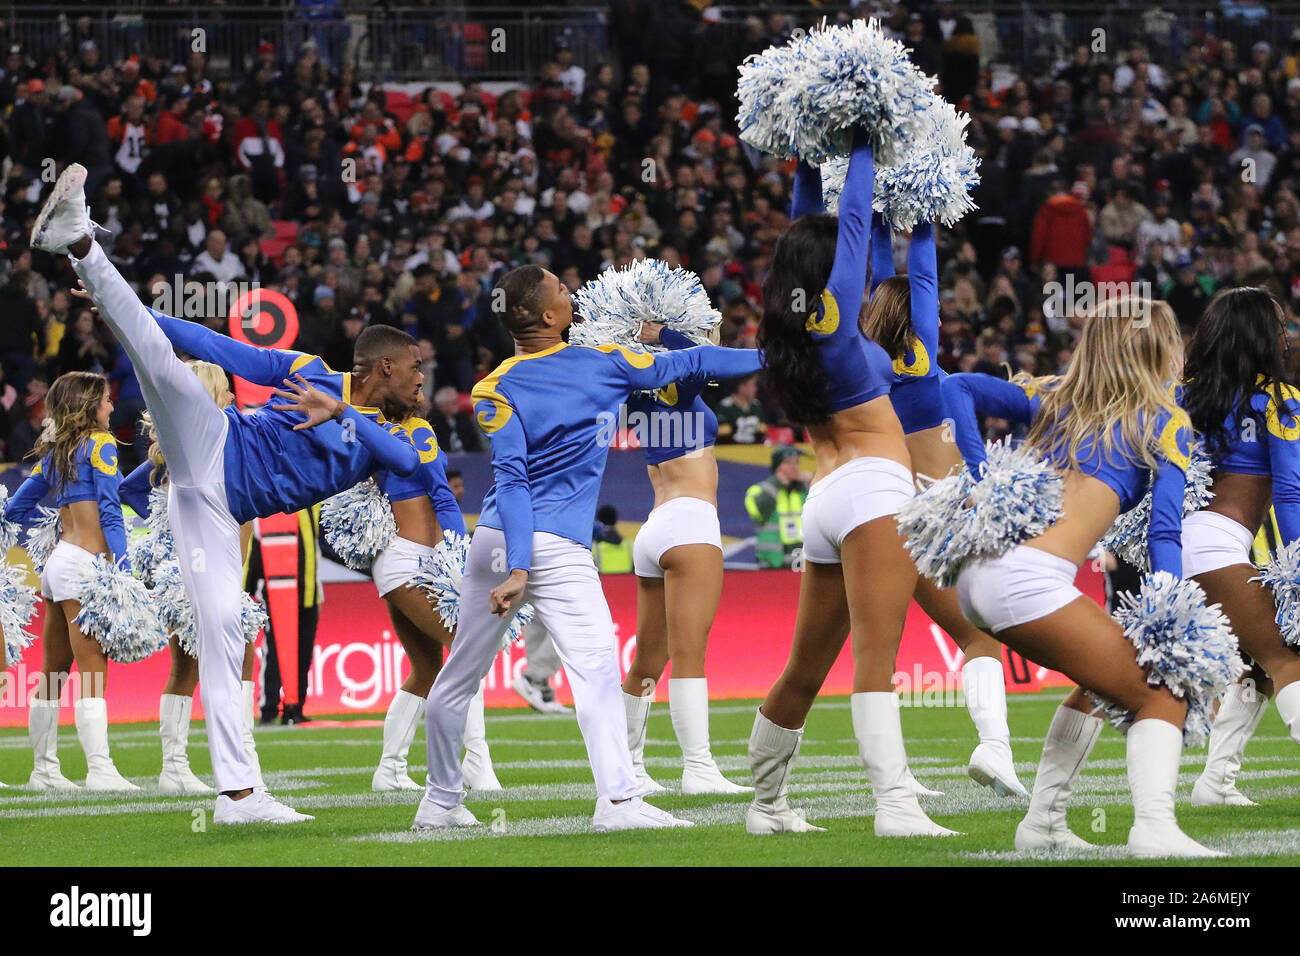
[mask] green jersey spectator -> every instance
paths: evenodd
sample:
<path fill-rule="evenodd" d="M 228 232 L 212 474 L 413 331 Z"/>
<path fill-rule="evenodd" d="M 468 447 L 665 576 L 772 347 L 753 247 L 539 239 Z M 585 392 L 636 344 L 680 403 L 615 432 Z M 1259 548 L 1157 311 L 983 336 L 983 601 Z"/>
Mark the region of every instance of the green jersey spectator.
<path fill-rule="evenodd" d="M 721 444 L 760 444 L 764 441 L 766 430 L 763 408 L 758 400 L 758 385 L 757 374 L 740 381 L 734 394 L 722 400 L 717 410 L 718 426 L 717 442 Z"/>

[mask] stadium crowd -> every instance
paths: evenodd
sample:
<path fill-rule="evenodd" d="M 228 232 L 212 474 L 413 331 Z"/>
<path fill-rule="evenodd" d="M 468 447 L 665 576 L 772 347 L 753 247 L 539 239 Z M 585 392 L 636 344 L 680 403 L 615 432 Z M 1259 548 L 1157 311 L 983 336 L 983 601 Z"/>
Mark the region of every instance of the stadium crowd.
<path fill-rule="evenodd" d="M 491 311 L 490 288 L 503 270 L 529 261 L 546 265 L 573 290 L 604 268 L 648 255 L 697 271 L 723 318 L 723 344 L 753 347 L 764 272 L 788 212 L 794 165 L 754 154 L 738 141 L 734 122 L 736 66 L 801 25 L 786 15 L 750 16 L 740 30 L 726 29 L 716 8 L 627 2 L 612 5 L 606 51 L 564 38 L 531 86 L 490 92 L 476 81 L 453 93 L 431 86 L 414 95 L 365 85 L 350 65 L 329 69 L 312 41 L 290 51 L 263 42 L 245 69 L 217 76 L 202 52 L 175 63 L 151 48 L 119 63 L 104 63 L 95 42 L 33 50 L 4 40 L 0 87 L 4 165 L 0 274 L 0 460 L 16 461 L 30 449 L 39 430 L 46 384 L 70 369 L 103 369 L 118 386 L 116 427 L 126 439 L 144 406 L 127 358 L 100 321 L 67 292 L 73 277 L 66 263 L 27 248 L 27 236 L 55 162 L 82 162 L 105 249 L 147 301 L 201 295 L 215 283 L 254 282 L 290 297 L 300 318 L 296 349 L 322 354 L 333 368 L 349 367 L 352 341 L 368 323 L 403 326 L 422 341 L 430 419 L 448 450 L 475 450 L 482 440 L 465 409 L 472 383 L 511 353 L 511 341 Z M 1192 36 L 1180 55 L 1155 62 L 1141 43 L 1100 54 L 1083 45 L 1049 71 L 991 71 L 970 18 L 946 1 L 933 6 L 888 5 L 879 12 L 949 99 L 971 114 L 970 140 L 983 160 L 976 212 L 940 236 L 942 367 L 954 370 L 1056 372 L 1069 360 L 1083 282 L 1144 281 L 1169 302 L 1188 331 L 1216 288 L 1261 285 L 1281 299 L 1300 328 L 1300 39 L 1284 51 L 1259 41 L 1246 50 L 1210 35 Z M 778 410 L 751 381 L 723 417 L 737 420 L 721 440 L 761 442 L 782 424 Z M 203 306 L 183 313 L 224 328 L 224 315 Z M 906 240 L 896 238 L 896 267 L 905 270 Z"/>

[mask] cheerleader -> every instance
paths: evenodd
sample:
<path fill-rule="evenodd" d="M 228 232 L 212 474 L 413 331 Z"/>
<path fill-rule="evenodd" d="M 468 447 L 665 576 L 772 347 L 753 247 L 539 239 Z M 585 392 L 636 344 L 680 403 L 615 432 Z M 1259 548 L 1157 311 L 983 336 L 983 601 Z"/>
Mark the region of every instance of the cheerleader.
<path fill-rule="evenodd" d="M 197 658 L 184 649 L 177 635 L 169 636 L 170 671 L 160 699 L 159 728 L 162 751 L 162 765 L 158 787 L 162 793 L 209 793 L 213 790 L 191 771 L 187 754 L 193 697 L 199 681 Z M 144 521 L 150 517 L 152 509 L 151 490 L 164 487 L 166 480 L 165 461 L 154 430 L 151 416 L 146 412 L 144 418 L 145 432 L 150 442 L 146 459 L 123 480 L 120 488 L 121 498 Z M 254 644 L 246 644 L 242 671 L 243 711 L 243 747 L 260 788 L 264 788 L 253 732 L 255 687 L 252 677 L 257 657 Z M 231 407 L 234 400 L 225 371 L 215 364 L 195 360 L 185 363 L 195 373 L 219 408 Z M 252 522 L 245 522 L 240 529 L 240 552 L 247 556 L 252 535 Z"/>
<path fill-rule="evenodd" d="M 1151 481 L 1151 511 L 1147 547 L 1152 570 L 1181 578 L 1180 526 L 1192 431 L 1169 386 L 1181 368 L 1182 344 L 1176 320 L 1166 303 L 1129 300 L 1105 304 L 1086 320 L 1070 366 L 1063 376 L 1017 384 L 980 375 L 954 376 L 965 394 L 977 393 L 990 413 L 1032 425 L 1026 443 L 1063 472 L 1063 513 L 1049 528 L 999 557 L 968 561 L 960 570 L 956 587 L 962 610 L 972 622 L 1028 658 L 1068 675 L 1081 686 L 1134 715 L 1127 733 L 1128 775 L 1136 814 L 1127 845 L 1135 856 L 1220 856 L 1182 833 L 1174 815 L 1174 798 L 1188 704 L 1163 684 L 1153 685 L 1121 625 L 1073 585 L 1078 570 L 1118 515 L 1137 504 Z M 1048 732 L 1028 814 L 1016 833 L 1017 849 L 1088 847 L 1065 824 L 1065 802 L 1101 726 L 1078 689 L 1059 707 Z M 982 456 L 978 434 L 972 434 L 973 412 L 955 397 L 951 403 L 959 442 L 971 464 Z"/>
<path fill-rule="evenodd" d="M 465 534 L 464 520 L 446 477 L 447 456 L 439 447 L 430 424 L 406 410 L 386 406 L 385 414 L 397 420 L 388 426 L 391 432 L 410 441 L 420 455 L 421 465 L 415 474 L 406 478 L 386 470 L 376 474 L 376 483 L 389 501 L 396 528 L 394 539 L 375 559 L 371 571 L 378 592 L 387 605 L 394 630 L 411 665 L 411 671 L 395 695 L 385 716 L 382 758 L 372 778 L 373 791 L 425 789 L 407 775 L 407 756 L 418 724 L 424 717 L 427 696 L 442 666 L 443 648 L 451 645 L 452 639 L 424 591 L 410 584 L 420 569 L 421 558 L 430 559 L 445 530 Z M 471 700 L 463 739 L 465 754 L 461 769 L 466 788 L 480 791 L 500 790 L 486 739 L 482 686 Z"/>
<path fill-rule="evenodd" d="M 1202 434 L 1212 463 L 1213 499 L 1183 522 L 1183 572 L 1201 585 L 1209 601 L 1221 605 L 1244 651 L 1267 679 L 1232 685 L 1225 694 L 1211 730 L 1207 763 L 1192 792 L 1192 804 L 1255 805 L 1234 784 L 1242 755 L 1273 695 L 1292 738 L 1300 742 L 1300 656 L 1294 632 L 1284 637 L 1274 596 L 1260 580 L 1250 557 L 1256 529 L 1264 525 L 1271 505 L 1276 513 L 1280 553 L 1300 537 L 1300 391 L 1288 384 L 1285 317 L 1279 304 L 1263 289 L 1241 288 L 1220 292 L 1207 307 L 1188 349 L 1182 403 L 1197 431 Z"/>
<path fill-rule="evenodd" d="M 4 518 L 19 523 L 28 517 L 48 491 L 53 491 L 60 527 L 59 538 L 40 575 L 44 612 L 42 676 L 29 707 L 29 737 L 34 753 L 34 768 L 28 782 L 28 789 L 57 790 L 75 786 L 62 775 L 57 750 L 59 701 L 65 680 L 75 659 L 79 674 L 74 724 L 89 767 L 84 788 L 94 791 L 141 790 L 119 773 L 110 755 L 105 690 L 107 658 L 99 642 L 84 633 L 76 620 L 81 611 L 81 578 L 90 571 L 97 554 L 130 570 L 120 501 L 116 443 L 107 427 L 113 409 L 104 375 L 72 371 L 55 380 L 45 400 L 51 418 L 31 454 L 39 461 L 7 506 Z"/>
<path fill-rule="evenodd" d="M 864 315 L 863 331 L 892 357 L 895 378 L 889 395 L 902 426 L 918 491 L 963 463 L 946 423 L 941 383 L 946 376 L 937 363 L 939 339 L 939 307 L 935 237 L 932 223 L 917 223 L 910 235 L 907 276 L 895 276 L 891 229 L 878 212 L 873 217 L 871 247 L 871 296 Z M 965 701 L 980 740 L 967 765 L 970 778 L 1002 795 L 1029 796 L 1015 772 L 1007 722 L 1006 691 L 1000 643 L 964 619 L 952 590 L 942 590 L 924 576 L 918 576 L 915 598 L 918 604 L 956 643 L 965 657 L 961 670 Z M 919 792 L 930 793 L 917 782 Z"/>
<path fill-rule="evenodd" d="M 764 310 L 758 333 L 770 385 L 791 420 L 807 427 L 818 464 L 802 516 L 804 568 L 792 649 L 786 667 L 757 712 L 748 748 L 757 791 L 745 824 L 750 834 L 815 830 L 788 804 L 788 783 L 808 711 L 850 632 L 855 666 L 851 704 L 853 726 L 877 802 L 873 828 L 878 836 L 955 835 L 924 814 L 910 785 L 893 677 L 898 646 L 917 575 L 898 533 L 895 514 L 913 495 L 913 475 L 903 431 L 888 397 L 894 377 L 891 359 L 878 344 L 863 336 L 856 321 L 865 292 L 874 173 L 872 152 L 864 131 L 857 130 L 837 217 L 815 213 L 800 216 L 779 238 L 763 288 Z M 801 161 L 796 177 L 796 209 L 822 209 L 820 171 Z"/>
<path fill-rule="evenodd" d="M 638 610 L 635 654 L 623 686 L 629 745 L 642 794 L 665 790 L 645 771 L 644 751 L 649 712 L 657 683 L 670 660 L 669 703 L 671 719 L 683 756 L 682 793 L 687 794 L 734 794 L 753 790 L 726 780 L 711 755 L 709 739 L 709 698 L 704 668 L 707 639 L 720 601 L 723 578 L 723 558 L 717 508 L 718 469 L 713 449 L 717 434 L 717 418 L 700 396 L 704 383 L 678 383 L 653 394 L 638 393 L 627 401 L 629 419 L 638 412 L 646 424 L 641 443 L 655 497 L 654 506 L 633 544 L 634 571 L 637 577 Z M 642 328 L 641 341 L 677 350 L 697 344 L 677 330 L 648 322 Z"/>

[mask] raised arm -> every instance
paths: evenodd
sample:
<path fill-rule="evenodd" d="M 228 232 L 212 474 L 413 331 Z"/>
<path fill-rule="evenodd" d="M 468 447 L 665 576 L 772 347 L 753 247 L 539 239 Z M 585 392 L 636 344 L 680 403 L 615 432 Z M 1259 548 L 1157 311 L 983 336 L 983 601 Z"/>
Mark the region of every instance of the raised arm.
<path fill-rule="evenodd" d="M 141 519 L 148 519 L 150 512 L 149 499 L 152 486 L 153 463 L 147 459 L 120 482 L 119 491 L 121 501 L 132 508 Z"/>
<path fill-rule="evenodd" d="M 794 181 L 791 214 L 792 220 L 806 214 L 817 214 L 825 211 L 822 189 L 822 178 L 820 169 L 801 159 L 797 166 Z"/>
<path fill-rule="evenodd" d="M 887 279 L 893 277 L 895 273 L 892 240 L 892 230 L 880 212 L 873 211 L 869 253 L 871 274 L 870 279 L 870 292 L 874 294 L 875 289 Z"/>
<path fill-rule="evenodd" d="M 937 374 L 938 368 L 936 359 L 939 341 L 939 313 L 937 259 L 933 227 L 932 223 L 917 223 L 913 229 L 908 249 L 908 274 L 912 323 L 927 360 L 922 364 L 920 354 L 914 355 L 913 362 L 917 375 Z"/>
<path fill-rule="evenodd" d="M 9 499 L 4 510 L 5 519 L 19 524 L 24 523 L 35 511 L 39 503 L 50 490 L 41 462 L 38 462 L 32 472 L 22 483 L 17 491 Z"/>
<path fill-rule="evenodd" d="M 874 173 L 873 155 L 866 133 L 860 127 L 855 133 L 854 144 L 839 205 L 836 253 L 826 291 L 833 296 L 843 319 L 832 334 L 859 335 L 857 318 L 866 290 L 869 237 L 871 226 Z"/>
<path fill-rule="evenodd" d="M 724 348 L 710 345 L 693 347 L 670 352 L 653 354 L 636 353 L 616 346 L 602 347 L 614 361 L 615 373 L 624 378 L 628 390 L 639 389 L 653 390 L 675 382 L 698 382 L 747 376 L 759 370 L 762 365 L 762 353 L 755 350 Z"/>
<path fill-rule="evenodd" d="M 1033 407 L 1030 395 L 1018 385 L 982 373 L 960 373 L 943 378 L 941 386 L 944 404 L 952 420 L 953 437 L 968 467 L 977 476 L 986 456 L 983 435 L 979 425 L 980 415 L 990 415 L 1022 424 L 1032 421 Z"/>
<path fill-rule="evenodd" d="M 300 360 L 309 357 L 297 352 L 261 348 L 244 343 L 210 329 L 199 323 L 175 318 L 150 309 L 157 323 L 174 346 L 196 358 L 213 363 L 251 382 L 266 386 L 275 386 L 300 366 Z"/>

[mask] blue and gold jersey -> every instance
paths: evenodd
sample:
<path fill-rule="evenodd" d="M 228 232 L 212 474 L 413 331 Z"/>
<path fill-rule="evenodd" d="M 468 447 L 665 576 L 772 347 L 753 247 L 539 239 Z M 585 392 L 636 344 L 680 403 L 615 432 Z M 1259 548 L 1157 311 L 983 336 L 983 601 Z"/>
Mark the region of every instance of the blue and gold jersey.
<path fill-rule="evenodd" d="M 72 474 L 57 477 L 53 475 L 52 455 L 48 454 L 39 462 L 5 507 L 5 518 L 21 524 L 33 514 L 38 504 L 50 490 L 54 489 L 54 506 L 59 509 L 73 502 L 96 501 L 104 538 L 115 559 L 129 569 L 119 487 L 122 479 L 119 473 L 116 441 L 108 432 L 94 431 L 84 440 L 74 456 Z"/>
<path fill-rule="evenodd" d="M 1112 452 L 1107 454 L 1104 445 L 1095 435 L 1082 442 L 1077 452 L 1078 470 L 1105 483 L 1118 496 L 1120 513 L 1128 511 L 1142 500 L 1150 486 L 1152 494 L 1152 510 L 1147 541 L 1152 570 L 1165 570 L 1181 578 L 1181 533 L 1185 482 L 1194 436 L 1188 417 L 1179 410 L 1177 416 L 1161 409 L 1156 422 L 1157 449 L 1154 476 L 1127 443 L 1117 423 L 1112 433 Z M 1041 409 L 1041 397 L 1030 385 L 1009 382 L 980 373 L 962 373 L 946 377 L 942 384 L 945 403 L 953 419 L 957 443 L 968 466 L 977 475 L 986 454 L 977 416 L 989 415 L 1024 425 L 1030 425 Z M 1058 467 L 1066 467 L 1064 451 L 1059 448 L 1053 457 Z"/>
<path fill-rule="evenodd" d="M 559 343 L 541 351 L 509 358 L 474 387 L 472 394 L 477 421 L 491 443 L 495 482 L 485 496 L 479 524 L 505 532 L 509 570 L 530 569 L 533 532 L 548 532 L 590 547 L 599 489 L 607 457 L 618 430 L 619 407 L 634 390 L 653 390 L 676 383 L 678 387 L 751 374 L 759 369 L 762 355 L 755 351 L 704 346 L 655 354 L 636 353 L 618 346 L 582 347 Z"/>
<path fill-rule="evenodd" d="M 700 396 L 706 382 L 673 383 L 652 393 L 638 392 L 627 400 L 628 425 L 635 430 L 648 465 L 658 465 L 716 444 L 718 429 L 718 418 Z M 696 343 L 676 330 L 666 327 L 660 330 L 659 343 L 673 350 L 693 347 Z"/>
<path fill-rule="evenodd" d="M 1279 386 L 1283 404 L 1279 407 L 1272 384 L 1261 380 L 1258 387 L 1237 414 L 1230 416 L 1227 423 L 1229 443 L 1225 450 L 1214 452 L 1214 471 L 1271 477 L 1273 502 L 1282 546 L 1300 538 L 1300 390 L 1284 383 Z"/>
<path fill-rule="evenodd" d="M 424 419 L 412 416 L 400 423 L 391 422 L 386 425 L 391 434 L 410 442 L 419 455 L 420 463 L 415 472 L 406 477 L 386 470 L 377 472 L 374 476 L 379 487 L 391 501 L 401 501 L 428 496 L 443 530 L 453 530 L 461 534 L 465 533 L 464 520 L 446 476 L 447 457 L 438 444 L 431 425 Z"/>
<path fill-rule="evenodd" d="M 382 468 L 407 476 L 417 469 L 420 459 L 410 442 L 391 435 L 383 426 L 378 409 L 351 406 L 351 374 L 332 371 L 319 357 L 290 351 L 256 348 L 197 324 L 151 311 L 160 327 L 176 348 L 259 385 L 281 387 L 285 379 L 297 374 L 321 391 L 350 405 L 342 416 L 309 429 L 293 430 L 304 419 L 299 412 L 274 410 L 273 402 L 247 415 L 232 407 L 224 410 L 230 424 L 225 447 L 225 488 L 231 512 L 239 523 L 271 514 L 297 512 L 352 486 Z"/>

